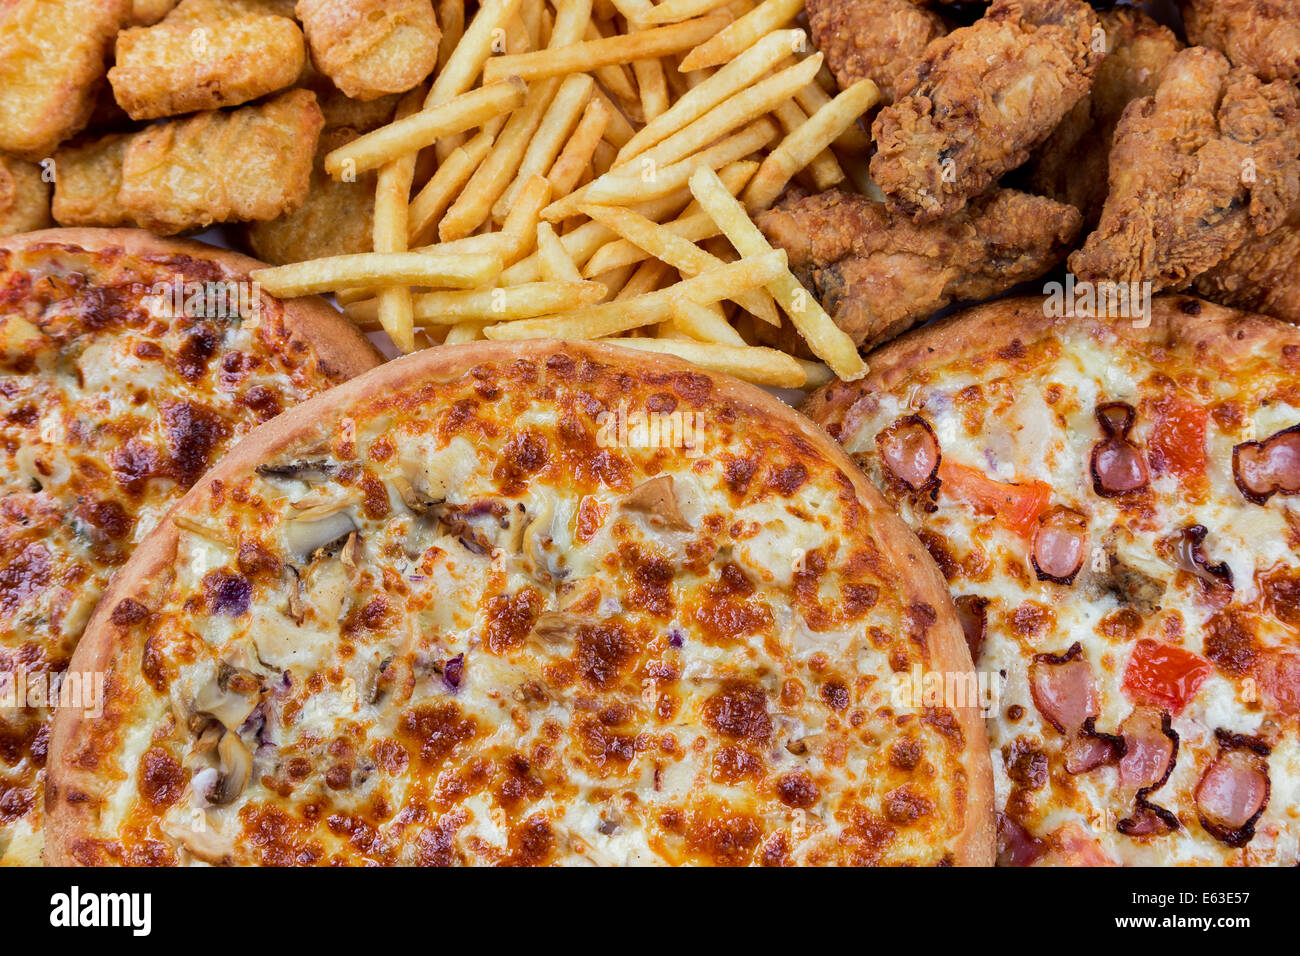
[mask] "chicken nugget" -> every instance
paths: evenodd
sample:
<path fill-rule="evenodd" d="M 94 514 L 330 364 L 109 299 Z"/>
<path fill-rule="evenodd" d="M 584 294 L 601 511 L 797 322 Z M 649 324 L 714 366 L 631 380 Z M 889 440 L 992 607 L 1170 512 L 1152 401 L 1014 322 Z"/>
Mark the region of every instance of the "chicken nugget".
<path fill-rule="evenodd" d="M 299 0 L 296 8 L 309 42 L 314 63 L 349 97 L 366 100 L 409 90 L 428 77 L 436 65 L 440 33 L 431 0 Z"/>
<path fill-rule="evenodd" d="M 58 144 L 83 128 L 95 104 L 96 82 L 105 75 L 105 59 L 121 23 L 129 16 L 131 0 L 12 0 L 0 6 L 0 150 L 36 161 L 50 156 Z"/>
<path fill-rule="evenodd" d="M 207 112 L 185 119 L 159 123 L 132 137 L 124 159 L 119 200 L 138 223 L 160 234 L 172 234 L 222 221 L 271 219 L 297 208 L 306 199 L 317 142 L 324 120 L 313 93 L 296 88 L 266 102 L 227 113 Z"/>
<path fill-rule="evenodd" d="M 50 187 L 43 177 L 41 166 L 23 160 L 0 155 L 0 236 L 37 230 L 51 225 L 50 210 Z"/>
<path fill-rule="evenodd" d="M 122 166 L 131 135 L 111 134 L 98 139 L 60 149 L 55 155 L 56 180 L 53 203 L 53 217 L 60 225 L 112 227 L 134 225 L 133 219 L 120 203 L 118 197 L 122 181 Z"/>
<path fill-rule="evenodd" d="M 367 101 L 350 98 L 340 91 L 328 77 L 316 70 L 309 57 L 298 85 L 314 92 L 325 119 L 325 130 L 348 128 L 363 134 L 393 121 L 401 94 L 393 94 Z"/>
<path fill-rule="evenodd" d="M 115 66 L 107 73 L 117 101 L 134 120 L 151 119 L 241 104 L 296 83 L 306 62 L 306 45 L 302 34 L 295 21 L 275 15 L 251 13 L 210 22 L 186 17 L 174 22 L 170 16 L 155 26 L 123 30 L 117 37 Z"/>
<path fill-rule="evenodd" d="M 376 177 L 374 172 L 361 173 L 353 182 L 336 181 L 323 170 L 323 158 L 327 153 L 352 141 L 360 135 L 356 130 L 342 128 L 325 131 L 321 136 L 313 167 L 310 188 L 305 202 L 296 210 L 273 220 L 247 224 L 245 234 L 250 247 L 258 258 L 273 264 L 283 264 L 330 256 L 371 251 Z"/>
<path fill-rule="evenodd" d="M 150 26 L 162 20 L 177 4 L 177 0 L 132 0 L 129 23 L 134 26 Z"/>

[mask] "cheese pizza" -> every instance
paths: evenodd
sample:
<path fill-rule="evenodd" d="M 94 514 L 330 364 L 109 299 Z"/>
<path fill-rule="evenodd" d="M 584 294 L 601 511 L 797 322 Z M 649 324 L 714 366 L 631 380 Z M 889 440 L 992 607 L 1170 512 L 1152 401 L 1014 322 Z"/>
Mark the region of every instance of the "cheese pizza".
<path fill-rule="evenodd" d="M 862 383 L 830 385 L 811 399 L 806 411 L 846 446 L 921 537 L 947 577 L 979 672 L 999 689 L 988 712 L 1002 863 L 1293 864 L 1300 854 L 1300 531 L 1300 329 L 1173 295 L 1154 300 L 1149 315 L 1132 319 L 1052 318 L 1045 299 L 1019 299 L 980 306 L 881 349 Z"/>
<path fill-rule="evenodd" d="M 454 345 L 399 359 L 286 413 L 232 450 L 136 551 L 93 618 L 72 666 L 107 675 L 102 712 L 60 710 L 52 739 L 47 860 L 60 864 L 989 864 L 994 856 L 990 765 L 975 705 L 911 697 L 899 677 L 914 670 L 971 677 L 970 659 L 938 568 L 838 446 L 799 415 L 760 390 L 672 359 L 603 345 L 543 342 Z"/>
<path fill-rule="evenodd" d="M 279 301 L 260 295 L 247 276 L 255 261 L 197 243 L 168 242 L 127 230 L 54 230 L 0 239 L 0 812 L 0 855 L 6 863 L 39 863 L 42 780 L 52 710 L 69 698 L 94 699 L 98 688 L 92 676 L 66 673 L 69 658 L 110 576 L 166 511 L 238 437 L 277 412 L 376 364 L 378 357 L 361 336 L 321 300 Z"/>

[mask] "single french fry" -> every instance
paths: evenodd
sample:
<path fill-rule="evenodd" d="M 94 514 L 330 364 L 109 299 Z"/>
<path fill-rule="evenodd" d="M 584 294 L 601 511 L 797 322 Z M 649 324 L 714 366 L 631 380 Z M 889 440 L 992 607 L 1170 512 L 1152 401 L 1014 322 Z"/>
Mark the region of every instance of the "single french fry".
<path fill-rule="evenodd" d="M 608 124 L 603 137 L 614 146 L 618 148 L 633 138 L 635 132 L 631 124 L 621 111 L 609 98 L 607 94 L 598 86 L 595 90 L 593 95 L 602 102 L 609 112 Z"/>
<path fill-rule="evenodd" d="M 626 301 L 654 291 L 659 288 L 670 268 L 660 260 L 650 259 L 640 264 L 615 296 L 613 301 Z"/>
<path fill-rule="evenodd" d="M 542 24 L 546 4 L 533 2 L 534 3 L 524 3 L 521 7 L 518 14 L 522 22 L 529 41 L 530 49 L 536 50 L 544 48 L 544 42 L 542 38 L 543 29 Z"/>
<path fill-rule="evenodd" d="M 620 148 L 618 162 L 627 162 L 709 113 L 712 109 L 753 84 L 790 54 L 791 47 L 803 41 L 806 37 L 802 30 L 792 29 L 771 34 L 681 97 L 662 115 L 649 122 Z"/>
<path fill-rule="evenodd" d="M 672 314 L 672 323 L 677 330 L 701 341 L 742 346 L 746 345 L 745 341 L 731 325 L 712 308 L 698 304 L 688 299 L 679 299 L 674 304 Z"/>
<path fill-rule="evenodd" d="M 502 270 L 499 258 L 484 254 L 471 255 L 463 254 L 441 255 L 425 252 L 403 252 L 399 253 L 366 253 L 335 256 L 282 266 L 256 270 L 251 275 L 269 294 L 285 298 L 330 292 L 351 287 L 375 288 L 396 284 L 437 288 L 469 288 L 490 282 Z"/>
<path fill-rule="evenodd" d="M 625 208 L 593 205 L 584 205 L 580 210 L 595 221 L 600 222 L 625 239 L 638 245 L 657 259 L 675 268 L 686 278 L 723 266 L 723 262 L 691 242 L 673 234 L 671 230 Z M 733 300 L 745 310 L 755 314 L 769 311 L 775 317 L 775 311 L 759 290 L 744 290 Z M 589 261 L 582 271 L 589 276 L 599 274 L 600 269 L 593 270 L 593 262 Z"/>
<path fill-rule="evenodd" d="M 867 367 L 851 338 L 836 326 L 813 296 L 804 289 L 786 267 L 766 285 L 767 289 L 781 306 L 815 355 L 822 359 L 844 380 L 851 381 L 866 375 Z M 730 194 L 715 172 L 705 167 L 695 171 L 690 180 L 692 193 L 743 257 L 742 262 L 751 257 L 766 255 L 772 248 L 736 198 Z"/>
<path fill-rule="evenodd" d="M 599 98 L 593 98 L 588 103 L 578 123 L 569 139 L 552 165 L 547 175 L 552 187 L 552 195 L 562 197 L 573 191 L 584 171 L 589 168 L 597 145 L 601 140 L 609 119 L 609 110 Z"/>
<path fill-rule="evenodd" d="M 603 337 L 671 319 L 672 301 L 681 296 L 706 305 L 730 297 L 740 290 L 772 282 L 787 269 L 785 252 L 774 250 L 767 254 L 747 258 L 682 281 L 666 288 L 629 299 L 615 301 L 549 317 L 504 323 L 486 328 L 483 333 L 490 339 L 519 339 L 549 337 L 578 340 Z"/>
<path fill-rule="evenodd" d="M 442 344 L 447 345 L 455 345 L 482 339 L 482 330 L 489 323 L 483 322 L 463 322 L 451 328 L 448 332 Z"/>
<path fill-rule="evenodd" d="M 593 5 L 591 0 L 555 0 L 556 15 L 553 28 L 545 50 L 538 52 L 544 54 L 579 43 L 587 34 L 587 29 L 590 24 Z M 484 81 L 488 79 L 486 67 Z"/>
<path fill-rule="evenodd" d="M 523 185 L 503 225 L 502 234 L 510 237 L 512 245 L 504 261 L 508 265 L 530 253 L 534 246 L 541 211 L 548 203 L 550 195 L 550 182 L 543 176 L 534 174 Z"/>
<path fill-rule="evenodd" d="M 613 64 L 593 69 L 596 77 L 609 93 L 615 97 L 626 110 L 630 103 L 639 103 L 637 90 L 627 75 L 623 64 Z M 584 40 L 593 41 L 604 39 L 605 35 L 595 22 L 589 21 L 584 33 Z"/>
<path fill-rule="evenodd" d="M 417 194 L 408 211 L 408 243 L 412 246 L 424 244 L 434 236 L 438 222 L 491 149 L 494 139 L 491 133 L 485 130 L 455 150 L 443 161 L 429 181 Z"/>
<path fill-rule="evenodd" d="M 855 124 L 845 129 L 834 143 L 835 147 L 853 155 L 868 153 L 872 146 L 871 138 L 862 128 Z M 794 98 L 807 115 L 814 115 L 830 103 L 831 97 L 818 83 L 812 83 L 800 90 Z"/>
<path fill-rule="evenodd" d="M 707 14 L 726 6 L 731 0 L 665 0 L 665 2 L 650 6 L 647 10 L 631 17 L 630 24 L 639 29 L 644 29 L 660 25 L 682 21 Z"/>
<path fill-rule="evenodd" d="M 640 173 L 608 173 L 584 189 L 548 206 L 542 215 L 551 221 L 571 214 L 573 208 L 585 202 L 604 204 L 625 204 L 667 194 L 680 188 L 688 182 L 693 171 L 698 168 L 716 169 L 747 156 L 769 143 L 778 132 L 771 120 L 760 119 L 709 148 L 668 166 L 659 169 L 644 179 Z"/>
<path fill-rule="evenodd" d="M 796 360 L 804 370 L 807 378 L 803 388 L 810 391 L 824 386 L 835 380 L 835 374 L 825 363 L 796 358 Z"/>
<path fill-rule="evenodd" d="M 570 73 L 594 70 L 601 67 L 679 52 L 696 46 L 726 26 L 729 21 L 727 17 L 708 17 L 636 33 L 614 36 L 526 54 L 500 56 L 488 61 L 484 67 L 484 80 L 493 80 L 515 74 L 528 81 Z"/>
<path fill-rule="evenodd" d="M 497 30 L 504 30 L 508 22 L 519 10 L 522 0 L 483 0 L 479 9 L 445 64 L 440 70 L 425 100 L 425 109 L 443 104 L 471 88 L 492 52 Z"/>
<path fill-rule="evenodd" d="M 488 219 L 493 206 L 507 187 L 517 171 L 525 151 L 559 86 L 559 79 L 551 78 L 531 86 L 524 106 L 512 113 L 489 153 L 443 218 L 439 225 L 439 237 L 445 241 L 470 235 Z"/>
<path fill-rule="evenodd" d="M 500 223 L 505 219 L 525 182 L 535 175 L 545 175 L 552 165 L 583 110 L 591 98 L 594 82 L 588 74 L 575 74 L 565 78 L 542 117 L 537 130 L 528 143 L 515 178 L 494 206 L 492 212 L 494 221 Z"/>
<path fill-rule="evenodd" d="M 825 149 L 810 161 L 806 168 L 818 190 L 827 190 L 843 181 L 847 177 L 835 156 L 830 149 Z M 792 100 L 778 105 L 772 112 L 788 136 L 797 130 L 807 122 L 807 116 L 796 101 Z"/>
<path fill-rule="evenodd" d="M 407 250 L 408 211 L 417 157 L 416 151 L 410 151 L 387 162 L 379 168 L 373 212 L 373 249 L 376 254 L 401 254 Z M 398 349 L 405 353 L 414 352 L 415 346 L 409 284 L 395 282 L 378 289 L 378 321 Z M 423 94 L 419 86 L 400 99 L 396 114 L 399 121 L 419 111 Z"/>
<path fill-rule="evenodd" d="M 615 148 L 606 142 L 598 143 L 593 153 L 592 166 L 592 172 L 597 177 L 603 175 L 612 168 L 616 154 Z"/>
<path fill-rule="evenodd" d="M 456 325 L 464 321 L 496 322 L 527 318 L 575 309 L 600 302 L 607 290 L 596 282 L 552 282 L 531 283 L 507 288 L 488 288 L 465 291 L 443 291 L 414 294 L 413 299 L 413 319 L 418 326 Z M 378 328 L 376 301 L 372 299 L 350 305 L 345 310 L 350 318 L 365 331 Z"/>
<path fill-rule="evenodd" d="M 750 213 L 768 208 L 794 176 L 830 146 L 843 130 L 857 121 L 863 112 L 879 101 L 880 93 L 875 83 L 867 78 L 854 84 L 834 98 L 829 104 L 788 135 L 765 159 L 743 195 L 743 200 Z"/>
<path fill-rule="evenodd" d="M 721 344 L 662 339 L 620 337 L 606 340 L 607 344 L 639 350 L 674 355 L 708 370 L 729 375 L 756 384 L 772 387 L 802 388 L 807 378 L 805 371 L 795 359 L 775 349 L 745 345 Z"/>
<path fill-rule="evenodd" d="M 467 130 L 481 125 L 491 118 L 514 110 L 524 104 L 528 86 L 517 77 L 509 77 L 504 80 L 461 95 L 443 104 L 424 110 L 363 135 L 327 154 L 324 159 L 324 170 L 338 181 L 348 173 L 355 175 L 375 168 L 430 145 L 442 136 Z"/>
<path fill-rule="evenodd" d="M 543 221 L 538 223 L 536 238 L 538 254 L 541 260 L 543 276 L 550 281 L 579 282 L 583 281 L 583 277 L 563 246 L 550 223 Z"/>
<path fill-rule="evenodd" d="M 683 60 L 681 66 L 684 72 L 711 66 L 718 66 L 731 60 L 748 49 L 768 34 L 792 21 L 803 10 L 804 0 L 765 0 L 751 11 L 693 49 Z"/>
<path fill-rule="evenodd" d="M 463 37 L 465 25 L 465 10 L 464 0 L 437 0 L 437 19 L 441 32 L 437 62 L 439 73 L 444 69 L 452 53 Z"/>

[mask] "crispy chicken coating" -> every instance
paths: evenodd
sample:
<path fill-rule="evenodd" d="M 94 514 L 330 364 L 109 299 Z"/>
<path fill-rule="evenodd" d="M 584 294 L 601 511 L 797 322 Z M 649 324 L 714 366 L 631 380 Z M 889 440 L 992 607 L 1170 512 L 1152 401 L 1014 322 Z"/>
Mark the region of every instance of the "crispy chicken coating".
<path fill-rule="evenodd" d="M 757 222 L 773 243 L 787 251 L 792 270 L 828 311 L 837 325 L 861 345 L 873 346 L 904 331 L 955 300 L 977 300 L 996 295 L 1019 283 L 1041 276 L 1063 260 L 1081 229 L 1081 215 L 1072 206 L 1008 189 L 996 189 L 971 201 L 964 210 L 943 221 L 919 224 L 867 198 L 834 190 L 788 202 L 760 215 Z"/>
<path fill-rule="evenodd" d="M 132 136 L 124 134 L 111 134 L 98 139 L 62 148 L 55 155 L 56 182 L 53 203 L 53 218 L 62 226 L 89 226 L 112 227 L 134 225 L 132 217 L 119 201 L 118 196 L 122 183 L 122 166 Z"/>
<path fill-rule="evenodd" d="M 312 92 L 295 88 L 264 103 L 229 112 L 209 112 L 152 126 L 132 137 L 124 158 L 119 202 L 137 222 L 159 234 L 172 234 L 222 221 L 271 219 L 297 208 L 306 199 L 317 142 L 324 120 Z"/>
<path fill-rule="evenodd" d="M 376 177 L 373 172 L 358 175 L 353 182 L 336 181 L 323 170 L 323 158 L 329 152 L 357 138 L 358 131 L 341 128 L 324 132 L 321 136 L 313 167 L 310 187 L 306 199 L 299 208 L 271 221 L 249 223 L 244 230 L 251 249 L 257 257 L 269 263 L 282 264 L 342 254 L 370 252 L 373 247 L 373 220 Z"/>
<path fill-rule="evenodd" d="M 1263 236 L 1249 236 L 1235 252 L 1221 263 L 1196 278 L 1193 287 L 1198 294 L 1222 305 L 1273 316 L 1300 325 L 1300 207 L 1296 207 L 1283 225 Z"/>
<path fill-rule="evenodd" d="M 981 20 L 930 43 L 921 59 L 899 80 L 896 103 L 880 111 L 872 127 L 878 150 L 870 164 L 872 178 L 885 194 L 892 209 L 924 222 L 951 215 L 1007 172 L 1025 163 L 1034 147 L 1040 144 L 1088 91 L 1104 52 L 1104 40 L 1097 17 L 1083 0 L 996 0 Z"/>
<path fill-rule="evenodd" d="M 1283 80 L 1266 83 L 1244 69 L 1231 69 L 1225 56 L 1196 46 L 1180 52 L 1169 64 L 1154 95 L 1131 102 L 1119 123 L 1109 161 L 1109 192 L 1098 227 L 1088 238 L 1083 248 L 1070 257 L 1070 267 L 1080 278 L 1091 281 L 1152 282 L 1154 290 L 1180 287 L 1233 254 L 1250 235 L 1262 236 L 1280 225 L 1300 194 L 1300 94 Z"/>
<path fill-rule="evenodd" d="M 238 105 L 292 85 L 299 78 L 306 61 L 306 44 L 298 25 L 291 19 L 271 14 L 253 12 L 209 20 L 179 10 L 155 26 L 126 29 L 117 36 L 115 66 L 107 73 L 118 103 L 133 119 L 142 120 Z"/>
<path fill-rule="evenodd" d="M 130 14 L 130 0 L 10 0 L 0 4 L 0 150 L 35 161 L 51 156 L 57 145 L 83 128 L 94 108 L 96 89 L 105 72 L 105 60 L 119 27 Z"/>
<path fill-rule="evenodd" d="M 313 62 L 349 97 L 366 100 L 409 90 L 424 80 L 435 69 L 440 35 L 431 0 L 299 0 L 297 10 L 310 44 Z"/>
<path fill-rule="evenodd" d="M 1225 54 L 1234 66 L 1247 68 L 1266 81 L 1277 79 L 1300 80 L 1300 5 L 1293 0 L 1182 0 L 1181 4 L 1189 42 L 1216 49 Z"/>
<path fill-rule="evenodd" d="M 1161 73 L 1182 45 L 1173 32 L 1134 8 L 1121 7 L 1099 13 L 1105 36 L 1107 55 L 1099 67 L 1091 92 L 1074 107 L 1035 155 L 1027 185 L 1032 190 L 1078 207 L 1084 214 L 1085 225 L 1092 227 L 1098 222 L 1107 192 L 1109 155 L 1116 126 L 1129 101 L 1155 93 Z"/>
<path fill-rule="evenodd" d="M 897 82 L 903 73 L 920 59 L 930 41 L 946 33 L 944 21 L 936 14 L 907 0 L 807 0 L 806 7 L 814 44 L 823 54 L 840 88 L 845 89 L 863 79 L 871 79 L 881 91 L 883 104 L 894 102 Z"/>
<path fill-rule="evenodd" d="M 43 179 L 41 166 L 23 160 L 0 155 L 0 236 L 37 230 L 51 225 L 50 210 L 50 185 Z"/>

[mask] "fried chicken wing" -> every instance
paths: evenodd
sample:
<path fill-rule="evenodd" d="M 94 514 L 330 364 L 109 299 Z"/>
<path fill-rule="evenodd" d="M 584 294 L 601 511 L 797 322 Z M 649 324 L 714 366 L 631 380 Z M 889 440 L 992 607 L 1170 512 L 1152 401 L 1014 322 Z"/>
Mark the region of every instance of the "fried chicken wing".
<path fill-rule="evenodd" d="M 369 252 L 373 247 L 372 237 L 376 175 L 372 172 L 359 175 L 351 182 L 335 180 L 324 171 L 323 158 L 329 152 L 357 138 L 358 131 L 342 128 L 326 131 L 321 136 L 314 163 L 309 191 L 305 200 L 298 209 L 270 221 L 249 223 L 244 230 L 250 247 L 258 258 L 273 264 L 282 264 L 335 255 Z"/>
<path fill-rule="evenodd" d="M 116 39 L 116 64 L 107 74 L 118 103 L 134 120 L 151 119 L 242 104 L 293 84 L 299 78 L 306 61 L 306 45 L 301 31 L 293 20 L 273 14 L 250 12 L 207 20 L 181 8 L 154 26 L 124 29 Z"/>
<path fill-rule="evenodd" d="M 271 219 L 299 207 L 307 195 L 317 140 L 325 121 L 311 91 L 294 89 L 264 103 L 229 112 L 205 112 L 189 118 L 160 123 L 132 136 L 124 158 L 119 202 L 138 223 L 160 234 L 171 234 L 221 221 Z"/>
<path fill-rule="evenodd" d="M 834 190 L 788 202 L 760 215 L 757 222 L 773 243 L 787 251 L 791 268 L 828 311 L 835 322 L 860 345 L 872 346 L 896 335 L 955 300 L 977 300 L 996 295 L 1019 283 L 1038 277 L 1062 261 L 1081 229 L 1081 215 L 1072 206 L 1008 189 L 996 189 L 971 201 L 964 210 L 945 220 L 920 225 L 867 198 Z"/>
<path fill-rule="evenodd" d="M 881 91 L 882 101 L 887 104 L 894 101 L 897 81 L 905 71 L 919 60 L 930 41 L 946 33 L 944 21 L 936 14 L 907 0 L 807 0 L 806 7 L 814 44 L 826 57 L 826 62 L 842 90 L 863 79 L 872 79 Z"/>
<path fill-rule="evenodd" d="M 1280 225 L 1300 194 L 1300 94 L 1283 80 L 1266 83 L 1245 70 L 1231 68 L 1223 55 L 1199 46 L 1180 52 L 1168 66 L 1154 95 L 1131 102 L 1119 123 L 1109 161 L 1109 192 L 1098 227 L 1070 260 L 1070 267 L 1080 278 L 1091 281 L 1152 282 L 1155 290 L 1180 287 L 1233 254 L 1250 235 L 1262 236 Z"/>
<path fill-rule="evenodd" d="M 1129 101 L 1154 93 L 1163 70 L 1182 46 L 1174 33 L 1135 8 L 1121 7 L 1099 13 L 1108 54 L 1100 65 L 1091 91 L 1076 105 L 1034 156 L 1028 182 L 1030 190 L 1076 206 L 1083 212 L 1086 226 L 1096 225 L 1107 193 L 1108 161 L 1116 126 Z"/>
<path fill-rule="evenodd" d="M 297 10 L 310 44 L 313 61 L 349 97 L 366 100 L 409 90 L 424 80 L 435 69 L 440 35 L 431 0 L 299 0 Z"/>
<path fill-rule="evenodd" d="M 1293 0 L 1182 0 L 1181 4 L 1189 42 L 1219 50 L 1236 66 L 1249 69 L 1266 81 L 1277 79 L 1300 80 L 1300 5 Z"/>
<path fill-rule="evenodd" d="M 1217 303 L 1242 310 L 1266 314 L 1300 325 L 1300 207 L 1296 207 L 1283 225 L 1263 236 L 1249 236 L 1235 252 L 1221 263 L 1196 278 L 1193 287 L 1197 294 Z"/>
<path fill-rule="evenodd" d="M 50 156 L 58 144 L 84 127 L 94 107 L 97 83 L 103 79 L 114 36 L 131 11 L 131 0 L 12 0 L 0 6 L 0 150 L 36 161 Z"/>
<path fill-rule="evenodd" d="M 122 167 L 131 136 L 124 134 L 111 134 L 95 140 L 61 148 L 55 155 L 56 181 L 53 202 L 53 217 L 60 225 L 112 227 L 134 225 L 134 220 L 117 198 L 122 184 Z"/>
<path fill-rule="evenodd" d="M 871 177 L 887 196 L 891 208 L 924 222 L 952 214 L 1007 172 L 1021 165 L 1088 91 L 1104 53 L 1098 18 L 1083 0 L 996 0 L 981 20 L 930 43 L 920 61 L 904 73 L 899 82 L 896 102 L 879 113 L 872 127 L 878 150 L 870 164 Z"/>
<path fill-rule="evenodd" d="M 0 155 L 0 237 L 45 228 L 51 224 L 50 211 L 50 185 L 43 180 L 41 167 L 26 161 Z"/>

